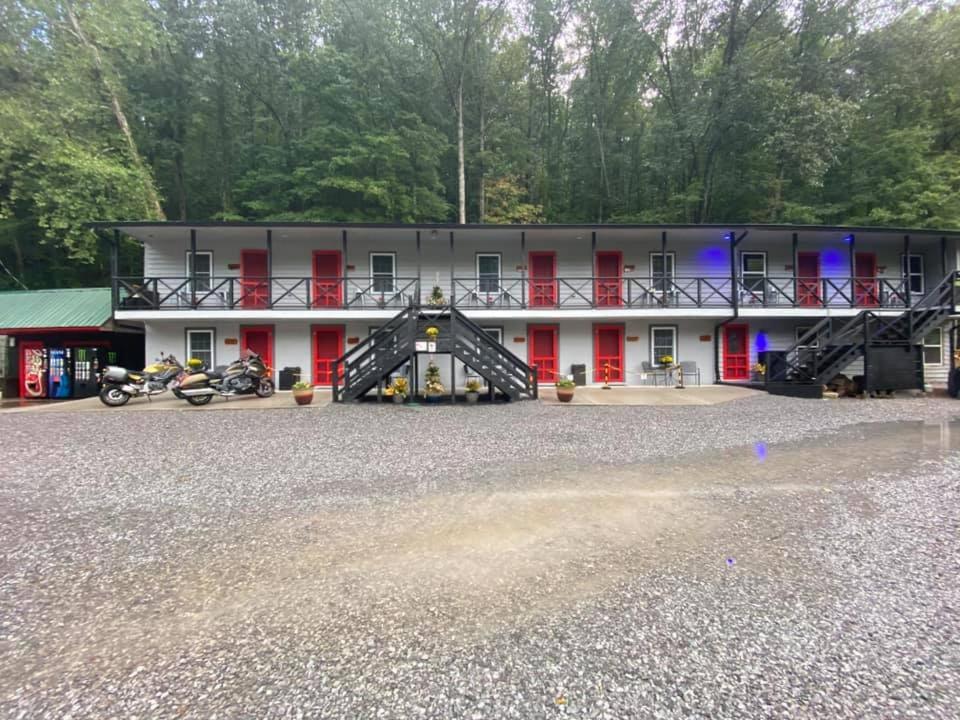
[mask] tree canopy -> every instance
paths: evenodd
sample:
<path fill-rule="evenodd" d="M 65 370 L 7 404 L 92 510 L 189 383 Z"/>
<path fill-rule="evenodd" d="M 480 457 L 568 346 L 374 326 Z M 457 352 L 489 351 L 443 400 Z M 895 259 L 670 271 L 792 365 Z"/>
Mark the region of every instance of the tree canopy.
<path fill-rule="evenodd" d="M 540 222 L 768 222 L 959 227 L 960 211 L 960 9 L 955 4 L 896 5 L 844 0 L 0 0 L 0 263 L 0 289 L 15 285 L 14 276 L 32 287 L 105 281 L 107 264 L 97 238 L 83 223 L 108 219 L 397 221 Z"/>

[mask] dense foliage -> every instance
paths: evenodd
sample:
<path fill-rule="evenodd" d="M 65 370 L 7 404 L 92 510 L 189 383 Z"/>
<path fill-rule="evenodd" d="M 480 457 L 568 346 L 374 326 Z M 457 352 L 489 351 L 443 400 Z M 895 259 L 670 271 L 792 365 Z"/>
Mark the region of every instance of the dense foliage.
<path fill-rule="evenodd" d="M 82 225 L 92 219 L 233 219 L 536 222 L 781 222 L 960 226 L 960 10 L 954 5 L 897 6 L 860 0 L 0 0 L 0 262 L 31 287 L 105 280 L 106 264 L 96 236 Z M 0 288 L 15 281 L 0 268 Z"/>

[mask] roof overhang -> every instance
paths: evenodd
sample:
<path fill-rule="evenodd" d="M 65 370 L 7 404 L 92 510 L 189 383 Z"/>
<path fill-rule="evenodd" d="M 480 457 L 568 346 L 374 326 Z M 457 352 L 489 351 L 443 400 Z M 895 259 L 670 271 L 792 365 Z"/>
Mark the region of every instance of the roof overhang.
<path fill-rule="evenodd" d="M 717 241 L 724 241 L 728 232 L 781 237 L 791 233 L 827 235 L 840 239 L 848 235 L 881 236 L 890 239 L 907 235 L 914 237 L 960 237 L 960 229 L 946 229 L 781 224 L 605 224 L 530 224 L 508 225 L 497 224 L 411 223 L 264 222 L 210 221 L 104 221 L 88 223 L 88 227 L 97 230 L 115 230 L 142 241 L 182 240 L 193 229 L 202 237 L 231 237 L 239 241 L 263 241 L 269 229 L 275 241 L 282 241 L 288 238 L 327 236 L 332 240 L 338 239 L 342 231 L 363 231 L 365 235 L 397 237 L 401 232 L 413 239 L 418 231 L 432 236 L 452 232 L 461 237 L 481 235 L 485 238 L 516 237 L 522 232 L 535 236 L 541 233 L 585 240 L 593 231 L 603 238 L 617 237 L 657 241 L 665 231 L 671 241 L 702 240 L 705 234 L 715 233 Z"/>

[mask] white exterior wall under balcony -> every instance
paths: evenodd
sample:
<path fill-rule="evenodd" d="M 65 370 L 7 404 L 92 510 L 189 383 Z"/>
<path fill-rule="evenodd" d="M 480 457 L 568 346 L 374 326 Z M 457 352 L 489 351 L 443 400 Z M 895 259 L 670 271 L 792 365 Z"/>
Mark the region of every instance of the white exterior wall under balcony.
<path fill-rule="evenodd" d="M 626 384 L 635 385 L 644 383 L 640 376 L 643 362 L 651 360 L 650 330 L 652 326 L 671 326 L 677 328 L 677 361 L 696 361 L 704 384 L 713 383 L 714 349 L 714 322 L 709 320 L 653 321 L 645 318 L 615 323 L 624 326 L 624 358 L 627 375 Z M 151 359 L 163 353 L 173 354 L 182 360 L 186 359 L 186 329 L 212 329 L 214 333 L 214 365 L 226 365 L 236 359 L 241 349 L 240 344 L 227 344 L 227 339 L 239 341 L 241 326 L 257 324 L 224 321 L 204 322 L 157 321 L 145 323 L 146 358 Z M 363 340 L 378 323 L 374 321 L 352 321 L 345 323 L 314 323 L 298 321 L 273 322 L 274 334 L 273 364 L 276 371 L 285 367 L 300 367 L 307 380 L 312 379 L 312 327 L 326 325 L 343 327 L 345 339 L 353 337 Z M 586 320 L 562 320 L 552 323 L 558 327 L 559 372 L 568 375 L 573 364 L 587 365 L 588 382 L 593 383 L 593 322 Z M 478 320 L 481 327 L 502 327 L 504 345 L 524 361 L 528 360 L 528 323 L 516 320 Z M 450 356 L 438 354 L 437 359 L 445 386 L 450 386 Z M 463 363 L 458 360 L 456 364 L 456 385 L 462 387 L 465 377 Z M 421 377 L 427 357 L 422 356 Z M 700 336 L 711 336 L 709 341 L 700 340 Z"/>

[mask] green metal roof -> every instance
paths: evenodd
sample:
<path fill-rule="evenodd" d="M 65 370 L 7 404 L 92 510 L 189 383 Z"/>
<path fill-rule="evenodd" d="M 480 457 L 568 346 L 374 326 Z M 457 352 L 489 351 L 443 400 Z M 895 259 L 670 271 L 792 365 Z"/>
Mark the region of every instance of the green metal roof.
<path fill-rule="evenodd" d="M 112 314 L 110 288 L 82 288 L 78 289 L 61 289 L 0 292 L 0 333 L 4 330 L 39 328 L 99 327 L 110 321 Z"/>

